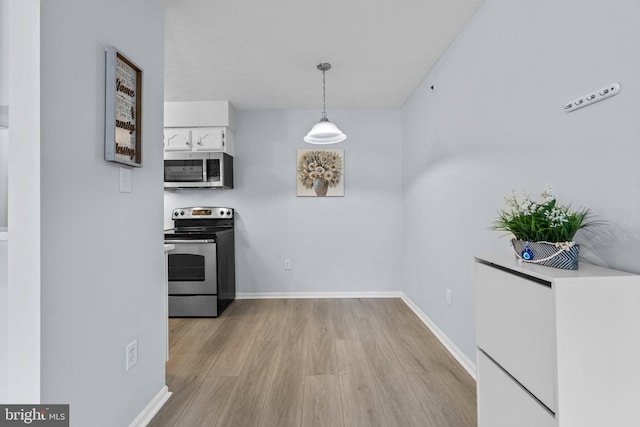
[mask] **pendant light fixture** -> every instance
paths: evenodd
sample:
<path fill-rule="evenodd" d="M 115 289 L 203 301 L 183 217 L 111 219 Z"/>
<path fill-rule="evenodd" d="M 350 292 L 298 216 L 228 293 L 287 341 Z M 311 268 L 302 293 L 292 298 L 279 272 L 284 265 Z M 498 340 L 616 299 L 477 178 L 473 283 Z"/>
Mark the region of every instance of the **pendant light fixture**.
<path fill-rule="evenodd" d="M 305 142 L 313 144 L 331 144 L 340 142 L 345 140 L 347 137 L 336 125 L 328 120 L 326 110 L 326 93 L 325 72 L 331 68 L 331 63 L 321 63 L 317 65 L 317 69 L 323 72 L 323 108 L 322 117 L 319 122 L 315 124 L 309 132 L 304 138 Z"/>

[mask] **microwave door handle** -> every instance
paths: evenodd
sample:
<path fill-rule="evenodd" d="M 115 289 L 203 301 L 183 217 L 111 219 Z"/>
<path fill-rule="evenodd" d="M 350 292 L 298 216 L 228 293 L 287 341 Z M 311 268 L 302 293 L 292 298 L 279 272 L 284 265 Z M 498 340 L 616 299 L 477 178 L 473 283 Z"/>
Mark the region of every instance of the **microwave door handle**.
<path fill-rule="evenodd" d="M 209 165 L 208 164 L 207 159 L 203 159 L 202 178 L 202 182 L 207 182 L 207 175 L 208 171 L 207 170 Z"/>
<path fill-rule="evenodd" d="M 176 240 L 172 239 L 170 240 L 165 240 L 165 244 L 194 244 L 211 243 L 215 243 L 215 239 L 194 239 Z"/>

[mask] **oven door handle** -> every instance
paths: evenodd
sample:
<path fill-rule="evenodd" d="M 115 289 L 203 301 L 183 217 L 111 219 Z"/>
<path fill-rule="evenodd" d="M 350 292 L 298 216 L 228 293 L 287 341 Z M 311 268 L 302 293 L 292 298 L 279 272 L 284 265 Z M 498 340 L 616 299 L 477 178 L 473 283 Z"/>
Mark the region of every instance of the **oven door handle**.
<path fill-rule="evenodd" d="M 165 244 L 201 244 L 203 243 L 208 244 L 217 242 L 213 239 L 188 239 L 186 240 L 165 240 Z"/>

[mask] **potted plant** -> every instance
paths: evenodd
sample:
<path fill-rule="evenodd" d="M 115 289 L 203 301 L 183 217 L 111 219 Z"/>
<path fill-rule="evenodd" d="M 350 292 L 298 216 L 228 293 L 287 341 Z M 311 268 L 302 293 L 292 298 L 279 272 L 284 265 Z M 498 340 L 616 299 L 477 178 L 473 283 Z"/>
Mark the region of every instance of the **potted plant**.
<path fill-rule="evenodd" d="M 519 196 L 515 192 L 509 197 L 505 197 L 506 208 L 498 211 L 498 216 L 495 220 L 492 229 L 509 232 L 514 236 L 511 242 L 518 258 L 523 261 L 564 269 L 578 269 L 579 245 L 573 241 L 574 236 L 578 230 L 592 224 L 588 219 L 591 212 L 587 209 L 574 210 L 568 205 L 561 205 L 557 203 L 557 196 L 553 191 L 551 184 L 547 184 L 541 196 L 541 201 L 535 201 L 528 195 L 523 192 Z"/>

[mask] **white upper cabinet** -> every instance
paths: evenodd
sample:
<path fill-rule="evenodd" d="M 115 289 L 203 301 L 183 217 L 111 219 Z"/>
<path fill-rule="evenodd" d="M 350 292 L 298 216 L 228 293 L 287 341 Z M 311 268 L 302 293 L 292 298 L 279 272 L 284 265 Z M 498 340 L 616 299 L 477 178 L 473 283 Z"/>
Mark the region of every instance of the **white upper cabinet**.
<path fill-rule="evenodd" d="M 229 101 L 198 101 L 194 102 L 164 102 L 164 127 L 185 127 L 189 128 L 202 127 L 225 127 L 235 130 L 235 109 Z"/>
<path fill-rule="evenodd" d="M 192 132 L 190 129 L 180 128 L 164 128 L 164 151 L 190 151 L 192 148 Z"/>
<path fill-rule="evenodd" d="M 203 127 L 199 128 L 164 128 L 164 151 L 194 151 L 223 152 L 233 156 L 233 133 L 229 128 L 219 127 Z"/>
<path fill-rule="evenodd" d="M 224 148 L 224 139 L 225 133 L 224 128 L 208 127 L 206 128 L 197 128 L 193 129 L 194 146 L 194 150 L 199 151 L 222 151 Z"/>
<path fill-rule="evenodd" d="M 207 127 L 205 128 L 197 128 L 193 129 L 194 150 L 199 151 L 224 151 L 225 147 L 225 128 L 211 127 Z"/>
<path fill-rule="evenodd" d="M 200 101 L 198 102 L 165 102 L 164 109 L 165 134 L 164 143 L 164 151 L 211 151 L 224 152 L 230 155 L 234 156 L 233 130 L 235 126 L 235 109 L 229 101 Z"/>

